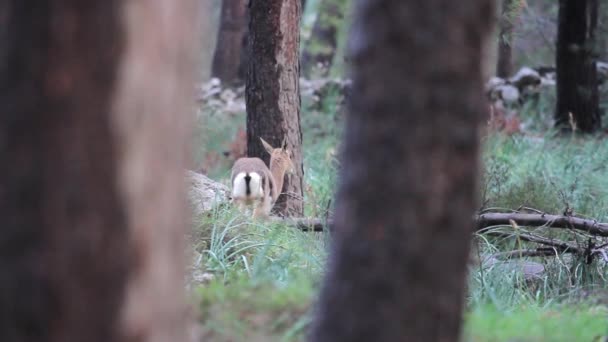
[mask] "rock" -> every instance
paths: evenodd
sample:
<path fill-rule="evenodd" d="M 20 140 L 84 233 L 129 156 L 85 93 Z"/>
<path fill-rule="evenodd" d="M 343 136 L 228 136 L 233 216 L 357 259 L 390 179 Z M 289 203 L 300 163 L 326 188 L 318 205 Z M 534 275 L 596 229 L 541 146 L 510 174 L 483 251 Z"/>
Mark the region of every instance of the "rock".
<path fill-rule="evenodd" d="M 196 270 L 195 272 L 194 270 L 192 277 L 193 277 L 193 281 L 199 284 L 207 284 L 211 282 L 211 281 L 215 279 L 215 275 L 211 273 L 198 270 Z"/>
<path fill-rule="evenodd" d="M 541 82 L 541 77 L 537 71 L 528 67 L 522 67 L 516 74 L 509 79 L 509 82 L 519 89 L 523 89 L 524 87 L 529 86 L 539 85 Z"/>
<path fill-rule="evenodd" d="M 231 89 L 227 88 L 222 91 L 219 96 L 222 101 L 227 102 L 233 102 L 237 96 L 235 92 Z"/>
<path fill-rule="evenodd" d="M 598 76 L 598 80 L 601 84 L 602 83 L 608 79 L 608 63 L 606 62 L 599 62 L 599 60 L 596 64 Z"/>
<path fill-rule="evenodd" d="M 504 79 L 497 77 L 492 77 L 486 82 L 485 86 L 485 90 L 486 92 L 490 92 L 494 90 L 497 87 L 506 84 L 506 82 Z"/>
<path fill-rule="evenodd" d="M 188 195 L 190 203 L 195 215 L 198 215 L 207 211 L 211 210 L 218 205 L 229 201 L 230 195 L 230 191 L 228 187 L 218 182 L 214 181 L 202 174 L 188 170 L 186 176 L 188 183 Z"/>
<path fill-rule="evenodd" d="M 199 100 L 202 100 L 210 98 L 217 95 L 221 93 L 221 81 L 217 78 L 212 78 L 211 80 L 203 84 L 199 85 L 199 92 L 198 96 Z"/>
<path fill-rule="evenodd" d="M 556 80 L 554 76 L 555 76 L 553 73 L 552 75 L 548 75 L 548 77 L 545 77 L 541 78 L 541 86 L 544 87 L 552 87 L 556 86 Z"/>
<path fill-rule="evenodd" d="M 347 97 L 349 95 L 352 84 L 351 80 L 347 79 L 330 78 L 310 79 L 300 78 L 300 91 L 302 96 L 314 98 L 315 97 L 324 98 L 329 92 L 333 90 L 337 90 L 342 97 Z"/>
<path fill-rule="evenodd" d="M 512 85 L 506 84 L 496 87 L 495 90 L 498 94 L 498 98 L 503 100 L 503 102 L 507 104 L 511 104 L 516 102 L 518 101 L 520 97 L 520 93 L 518 89 Z"/>
<path fill-rule="evenodd" d="M 489 268 L 494 268 L 499 270 L 504 273 L 519 272 L 522 274 L 525 280 L 533 280 L 540 279 L 543 275 L 545 271 L 545 268 L 543 264 L 537 262 L 517 259 L 505 260 L 500 260 L 492 255 L 482 256 L 482 266 L 484 269 Z"/>

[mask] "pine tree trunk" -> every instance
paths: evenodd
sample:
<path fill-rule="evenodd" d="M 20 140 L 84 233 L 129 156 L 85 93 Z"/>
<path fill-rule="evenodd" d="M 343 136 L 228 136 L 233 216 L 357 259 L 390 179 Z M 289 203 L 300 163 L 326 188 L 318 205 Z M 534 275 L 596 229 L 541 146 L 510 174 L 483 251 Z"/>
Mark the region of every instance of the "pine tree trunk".
<path fill-rule="evenodd" d="M 181 1 L 172 5 L 151 1 L 127 2 L 112 0 L 83 3 L 77 0 L 41 0 L 34 3 L 18 0 L 0 0 L 0 83 L 2 90 L 0 101 L 0 214 L 2 218 L 0 269 L 0 341 L 32 342 L 71 341 L 185 341 L 182 275 L 183 256 L 180 232 L 184 224 L 182 193 L 188 104 L 192 92 L 191 73 L 194 54 L 186 53 L 197 46 L 195 39 L 188 39 L 196 22 L 194 1 Z"/>
<path fill-rule="evenodd" d="M 608 62 L 608 1 L 604 0 L 598 2 L 598 25 L 597 32 L 596 36 L 598 41 L 597 44 L 597 48 L 599 56 L 599 60 L 604 62 Z"/>
<path fill-rule="evenodd" d="M 594 56 L 595 38 L 594 38 L 597 21 L 598 0 L 560 0 L 556 59 L 557 77 L 557 101 L 555 114 L 556 126 L 566 130 L 575 130 L 587 133 L 595 132 L 601 128 L 601 119 L 599 111 L 599 101 L 596 64 L 596 56 Z"/>
<path fill-rule="evenodd" d="M 246 89 L 247 121 L 247 156 L 261 157 L 268 165 L 269 158 L 260 141 L 261 137 L 277 148 L 286 136 L 288 146 L 293 152 L 295 175 L 286 176 L 283 192 L 275 206 L 276 212 L 281 215 L 290 216 L 302 216 L 303 212 L 302 195 L 303 169 L 301 145 L 302 139 L 300 124 L 299 63 L 299 38 L 300 0 L 251 0 L 250 5 L 249 48 L 250 48 Z"/>
<path fill-rule="evenodd" d="M 214 53 L 216 43 L 216 39 L 210 36 L 209 32 L 214 32 L 213 28 L 215 27 L 211 14 L 214 6 L 212 2 L 213 1 L 203 0 L 200 3 L 200 10 L 202 14 L 203 20 L 201 20 L 200 29 L 199 33 L 201 42 L 200 46 L 201 50 L 199 66 L 200 64 L 200 82 L 206 82 L 211 78 Z"/>
<path fill-rule="evenodd" d="M 472 214 L 476 204 L 476 184 L 478 168 L 478 129 L 485 111 L 481 71 L 482 46 L 487 38 L 494 11 L 491 0 L 426 0 L 423 7 L 418 2 L 397 0 L 359 0 L 355 6 L 354 26 L 351 30 L 351 45 L 353 88 L 349 98 L 344 151 L 334 219 L 334 243 L 311 336 L 311 341 L 457 341 L 459 337 Z"/>
<path fill-rule="evenodd" d="M 314 23 L 310 39 L 307 41 L 306 46 L 302 54 L 302 72 L 305 76 L 310 77 L 313 70 L 320 66 L 319 72 L 319 76 L 326 76 L 331 68 L 338 44 L 338 34 L 340 26 L 344 23 L 344 16 L 349 2 L 345 0 L 320 0 L 317 17 Z"/>
<path fill-rule="evenodd" d="M 215 51 L 213 60 L 212 73 L 213 77 L 219 78 L 222 82 L 229 83 L 238 83 L 244 81 L 244 69 L 246 56 L 244 42 L 247 32 L 247 0 L 222 0 L 222 5 L 220 23 Z"/>
<path fill-rule="evenodd" d="M 512 12 L 514 9 L 514 2 L 520 0 L 502 0 L 502 5 L 501 14 L 499 20 L 499 27 L 498 50 L 497 54 L 498 58 L 496 70 L 496 76 L 504 78 L 507 78 L 511 76 L 513 71 L 512 58 L 513 27 L 513 21 L 516 15 Z"/>

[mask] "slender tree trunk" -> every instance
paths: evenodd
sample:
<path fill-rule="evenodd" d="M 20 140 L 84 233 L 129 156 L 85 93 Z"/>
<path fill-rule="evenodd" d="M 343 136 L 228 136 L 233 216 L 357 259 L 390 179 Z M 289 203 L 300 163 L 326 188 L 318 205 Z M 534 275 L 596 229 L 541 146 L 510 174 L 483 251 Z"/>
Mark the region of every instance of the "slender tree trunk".
<path fill-rule="evenodd" d="M 478 165 L 478 128 L 485 110 L 482 92 L 481 64 L 482 50 L 494 11 L 491 0 L 426 0 L 423 7 L 416 1 L 388 0 L 358 0 L 355 5 L 355 25 L 351 31 L 350 55 L 353 63 L 353 88 L 350 96 L 342 168 L 334 218 L 335 239 L 311 337 L 311 341 L 457 341 L 459 336 L 472 215 L 476 202 L 476 184 Z"/>
<path fill-rule="evenodd" d="M 608 0 L 600 0 L 598 6 L 598 24 L 597 41 L 598 39 L 597 47 L 599 55 L 599 60 L 604 62 L 608 62 Z"/>
<path fill-rule="evenodd" d="M 246 57 L 244 46 L 244 40 L 247 34 L 247 0 L 222 0 L 222 5 L 220 23 L 217 40 L 212 69 L 212 75 L 227 83 L 237 83 L 244 81 L 244 60 Z"/>
<path fill-rule="evenodd" d="M 311 36 L 307 43 L 302 55 L 302 73 L 310 78 L 312 70 L 320 66 L 319 72 L 321 76 L 326 76 L 331 68 L 338 44 L 338 34 L 340 26 L 344 23 L 344 16 L 349 2 L 345 0 L 320 0 L 317 17 L 313 26 Z"/>
<path fill-rule="evenodd" d="M 300 0 L 251 0 L 250 5 L 249 48 L 251 57 L 248 62 L 248 72 L 246 86 L 247 124 L 247 155 L 262 158 L 268 165 L 269 157 L 259 140 L 260 136 L 275 147 L 280 145 L 285 136 L 288 146 L 293 152 L 295 175 L 287 176 L 283 191 L 275 207 L 280 215 L 301 216 L 303 212 L 302 196 L 303 168 L 301 147 L 302 137 L 300 125 L 299 62 L 299 36 Z"/>
<path fill-rule="evenodd" d="M 513 22 L 516 16 L 513 12 L 514 10 L 514 4 L 520 0 L 502 0 L 502 5 L 501 14 L 499 20 L 499 27 L 498 50 L 497 55 L 498 57 L 496 71 L 496 76 L 504 78 L 511 76 L 513 71 L 512 58 L 513 27 Z"/>
<path fill-rule="evenodd" d="M 83 3 L 77 0 L 41 0 L 34 3 L 17 0 L 1 0 L 0 5 L 0 163 L 0 216 L 3 220 L 0 235 L 0 341 L 31 342 L 62 341 L 185 341 L 185 330 L 183 305 L 181 230 L 183 226 L 182 194 L 187 118 L 192 56 L 186 52 L 196 47 L 196 41 L 188 38 L 196 25 L 194 1 L 182 1 L 171 4 L 149 1 L 127 2 L 111 0 Z"/>
<path fill-rule="evenodd" d="M 201 70 L 200 77 L 201 75 L 200 81 L 205 82 L 210 79 L 212 72 L 212 65 L 216 40 L 211 37 L 210 32 L 214 32 L 214 24 L 211 13 L 213 13 L 213 2 L 210 0 L 200 0 L 200 10 L 202 14 L 203 20 L 201 20 L 200 38 L 201 43 L 200 46 L 201 50 L 199 66 Z"/>
<path fill-rule="evenodd" d="M 601 119 L 599 111 L 599 101 L 596 64 L 596 57 L 594 53 L 595 41 L 594 37 L 597 21 L 598 0 L 559 0 L 559 16 L 556 61 L 557 75 L 557 101 L 555 114 L 556 126 L 563 129 L 574 129 L 588 133 L 595 132 L 601 128 Z"/>

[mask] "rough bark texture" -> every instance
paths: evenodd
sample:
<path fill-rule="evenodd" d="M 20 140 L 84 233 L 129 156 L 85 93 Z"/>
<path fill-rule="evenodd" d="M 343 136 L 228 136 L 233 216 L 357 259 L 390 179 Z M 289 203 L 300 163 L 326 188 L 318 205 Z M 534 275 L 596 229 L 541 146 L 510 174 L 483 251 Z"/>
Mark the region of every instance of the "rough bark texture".
<path fill-rule="evenodd" d="M 29 2 L 4 0 L 0 4 L 0 161 L 0 215 L 3 219 L 0 235 L 0 341 L 181 341 L 184 336 L 180 240 L 183 176 L 182 172 L 186 115 L 176 116 L 182 110 L 192 85 L 179 82 L 186 75 L 184 52 L 195 44 L 187 38 L 194 20 L 189 14 L 195 9 L 180 1 L 181 6 L 142 1 L 125 6 L 119 1 L 84 2 L 77 0 L 62 0 Z"/>
<path fill-rule="evenodd" d="M 302 54 L 302 73 L 309 78 L 313 69 L 321 64 L 320 76 L 326 76 L 332 64 L 336 52 L 339 28 L 344 22 L 344 16 L 349 2 L 345 0 L 320 0 L 317 17 L 313 26 L 312 33 Z"/>
<path fill-rule="evenodd" d="M 353 88 L 350 96 L 341 174 L 334 219 L 334 244 L 311 335 L 311 341 L 457 341 L 459 336 L 472 213 L 476 203 L 476 182 L 478 166 L 478 128 L 485 110 L 482 92 L 481 65 L 482 47 L 494 11 L 491 0 L 428 0 L 421 2 L 394 0 L 360 0 L 356 3 L 354 25 L 351 31 L 350 50 L 353 66 Z"/>
<path fill-rule="evenodd" d="M 269 156 L 260 142 L 260 136 L 275 147 L 279 147 L 285 136 L 288 148 L 292 150 L 295 174 L 286 177 L 283 192 L 275 206 L 276 212 L 282 215 L 299 216 L 303 214 L 302 192 L 303 184 L 303 169 L 301 145 L 302 139 L 300 124 L 299 63 L 299 24 L 301 5 L 299 0 L 250 0 L 249 55 L 246 88 L 247 122 L 247 154 L 251 157 L 261 157 L 268 166 Z"/>
<path fill-rule="evenodd" d="M 557 101 L 555 114 L 556 126 L 560 128 L 570 130 L 575 126 L 576 130 L 588 133 L 596 131 L 601 128 L 601 119 L 599 109 L 599 101 L 596 64 L 596 57 L 593 52 L 595 42 L 594 37 L 597 21 L 598 0 L 559 0 L 559 16 L 556 59 L 557 79 Z M 573 122 L 571 122 L 570 113 L 572 114 Z"/>
<path fill-rule="evenodd" d="M 497 55 L 498 57 L 496 69 L 496 76 L 503 78 L 508 78 L 513 73 L 512 56 L 513 28 L 513 21 L 516 16 L 513 12 L 515 3 L 520 1 L 518 0 L 502 0 L 502 7 L 499 22 L 499 29 L 498 48 Z"/>
<path fill-rule="evenodd" d="M 227 83 L 236 83 L 244 81 L 245 71 L 245 62 L 246 56 L 244 43 L 246 39 L 247 25 L 247 0 L 223 0 L 221 12 L 220 23 L 212 67 L 212 75 Z"/>

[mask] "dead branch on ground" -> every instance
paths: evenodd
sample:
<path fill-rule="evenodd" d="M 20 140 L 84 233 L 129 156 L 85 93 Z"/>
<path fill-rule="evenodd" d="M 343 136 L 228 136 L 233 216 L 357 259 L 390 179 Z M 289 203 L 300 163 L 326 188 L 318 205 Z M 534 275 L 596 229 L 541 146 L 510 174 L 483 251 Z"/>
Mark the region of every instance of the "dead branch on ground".
<path fill-rule="evenodd" d="M 522 226 L 554 228 L 569 229 L 582 231 L 590 234 L 596 236 L 608 237 L 608 223 L 602 223 L 594 220 L 571 216 L 560 215 L 556 215 L 541 213 L 530 214 L 526 213 L 504 213 L 493 212 L 474 216 L 474 223 L 477 231 L 482 232 L 489 227 L 500 226 L 510 226 L 510 220 L 514 221 L 517 225 Z M 287 225 L 294 226 L 305 231 L 324 231 L 326 226 L 329 226 L 331 231 L 332 222 L 331 218 L 324 220 L 313 218 L 292 218 L 283 220 Z"/>
<path fill-rule="evenodd" d="M 521 240 L 543 246 L 539 247 L 496 253 L 496 257 L 505 259 L 525 257 L 544 257 L 567 253 L 585 256 L 589 264 L 596 257 L 600 257 L 608 262 L 607 244 L 596 246 L 593 237 L 608 237 L 608 223 L 602 223 L 595 220 L 572 216 L 547 214 L 539 211 L 535 213 L 518 213 L 487 212 L 473 216 L 475 231 L 481 234 L 498 237 L 510 238 L 514 237 Z M 503 229 L 514 229 L 512 222 L 518 227 L 530 227 L 560 229 L 583 232 L 589 235 L 586 245 L 582 245 L 544 237 L 525 231 L 508 232 Z M 331 230 L 333 223 L 330 217 L 323 220 L 315 218 L 289 218 L 280 221 L 287 225 L 293 226 L 303 231 L 321 232 L 325 230 Z"/>
<path fill-rule="evenodd" d="M 594 220 L 586 219 L 578 217 L 561 215 L 541 214 L 513 213 L 485 213 L 475 217 L 476 225 L 478 231 L 488 227 L 500 225 L 510 225 L 511 220 L 521 226 L 573 229 L 586 232 L 592 235 L 599 236 L 608 237 L 608 223 L 601 223 Z"/>

